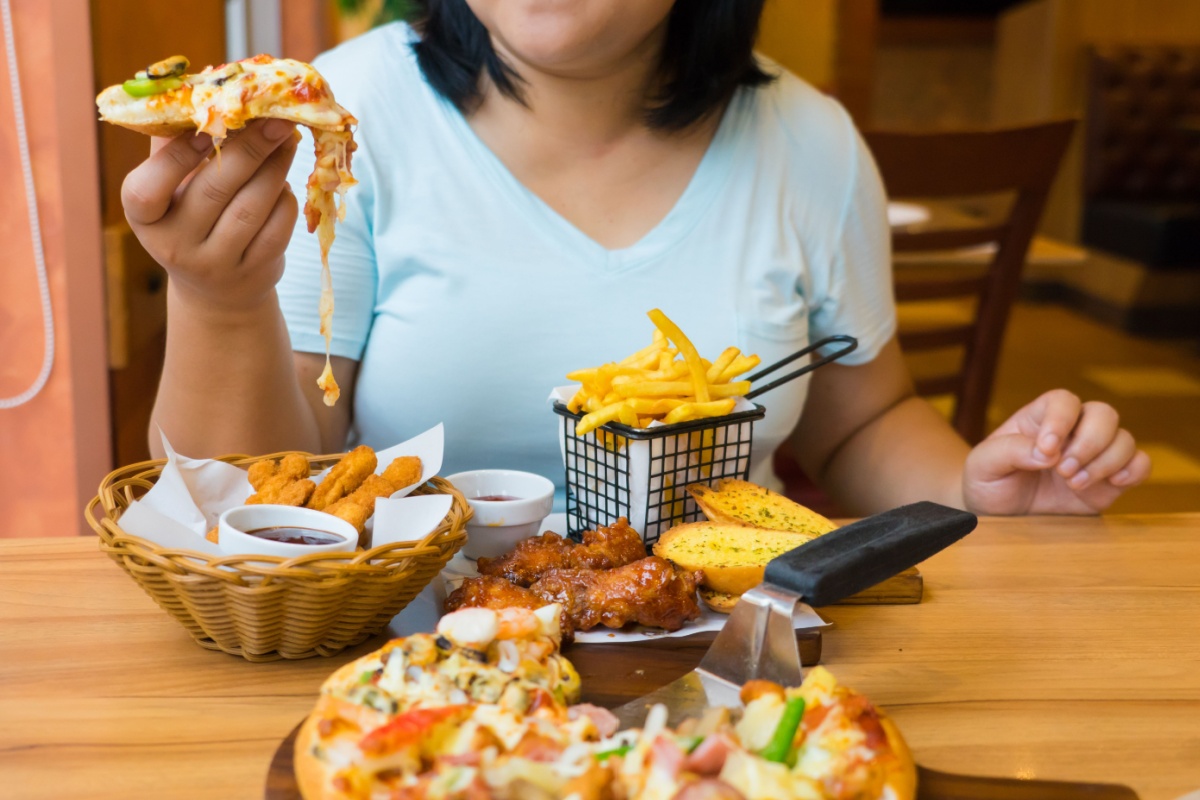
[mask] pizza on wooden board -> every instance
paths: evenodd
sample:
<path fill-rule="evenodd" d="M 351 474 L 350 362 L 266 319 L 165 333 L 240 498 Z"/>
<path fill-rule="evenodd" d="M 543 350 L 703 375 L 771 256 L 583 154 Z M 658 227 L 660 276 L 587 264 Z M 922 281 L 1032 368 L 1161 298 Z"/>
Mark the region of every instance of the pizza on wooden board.
<path fill-rule="evenodd" d="M 665 707 L 651 707 L 641 729 L 618 730 L 617 718 L 603 708 L 575 702 L 581 693 L 578 673 L 558 651 L 560 607 L 554 604 L 537 610 L 468 608 L 444 616 L 435 633 L 400 638 L 336 671 L 324 684 L 316 706 L 297 735 L 294 758 L 297 781 L 305 800 L 457 800 L 570 798 L 584 800 L 913 800 L 917 774 L 910 753 L 893 723 L 861 695 L 841 685 L 821 666 L 810 670 L 801 686 L 788 688 L 761 680 L 742 687 L 743 709 L 710 708 L 703 716 L 669 729 Z"/>

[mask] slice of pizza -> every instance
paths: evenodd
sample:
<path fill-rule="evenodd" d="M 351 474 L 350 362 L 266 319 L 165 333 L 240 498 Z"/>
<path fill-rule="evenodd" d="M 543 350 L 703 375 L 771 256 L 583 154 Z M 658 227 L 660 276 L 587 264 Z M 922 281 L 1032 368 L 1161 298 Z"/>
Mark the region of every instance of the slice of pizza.
<path fill-rule="evenodd" d="M 552 605 L 539 610 L 466 608 L 441 619 L 436 632 L 400 638 L 336 671 L 323 685 L 318 703 L 298 733 L 295 749 L 296 777 L 305 800 L 386 797 L 457 797 L 459 790 L 526 781 L 551 789 L 553 796 L 593 764 L 587 745 L 616 730 L 615 716 L 589 705 L 568 706 L 579 699 L 580 681 L 573 665 L 558 653 L 560 607 Z"/>
<path fill-rule="evenodd" d="M 309 127 L 315 139 L 316 165 L 307 182 L 304 212 L 309 232 L 317 233 L 322 259 L 322 291 L 319 305 L 320 329 L 326 344 L 326 365 L 318 381 L 326 405 L 333 406 L 341 393 L 332 372 L 329 356 L 334 305 L 329 259 L 336 221 L 344 218 L 343 194 L 356 183 L 351 173 L 351 157 L 355 147 L 353 128 L 358 121 L 335 101 L 327 82 L 310 64 L 260 55 L 188 74 L 189 60 L 177 55 L 151 65 L 129 80 L 101 91 L 96 100 L 102 120 L 152 136 L 175 136 L 191 130 L 212 135 L 219 159 L 220 145 L 229 132 L 244 127 L 251 119 L 279 118 Z"/>

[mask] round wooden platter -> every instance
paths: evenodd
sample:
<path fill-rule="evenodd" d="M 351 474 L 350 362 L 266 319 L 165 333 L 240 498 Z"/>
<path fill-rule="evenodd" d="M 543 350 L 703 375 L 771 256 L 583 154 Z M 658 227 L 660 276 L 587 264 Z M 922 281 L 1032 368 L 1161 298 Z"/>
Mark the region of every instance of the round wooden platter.
<path fill-rule="evenodd" d="M 980 777 L 944 773 L 918 766 L 918 785 L 917 800 L 1139 800 L 1133 789 L 1121 785 Z M 294 775 L 293 762 L 295 740 L 301 726 L 299 723 L 280 744 L 271 763 L 266 781 L 265 800 L 302 800 Z"/>
<path fill-rule="evenodd" d="M 689 637 L 653 640 L 634 644 L 576 645 L 566 653 L 580 673 L 586 702 L 612 707 L 639 697 L 681 676 L 696 666 L 712 642 L 713 633 L 705 633 Z M 1119 785 L 977 777 L 943 773 L 918 767 L 918 800 L 1137 800 L 1137 795 L 1127 787 Z M 269 768 L 265 788 L 265 800 L 301 800 L 293 769 L 294 744 L 300 727 L 300 722 L 278 746 Z M 809 666 L 820 662 L 821 641 L 819 631 L 797 631 L 797 637 L 803 664 Z"/>

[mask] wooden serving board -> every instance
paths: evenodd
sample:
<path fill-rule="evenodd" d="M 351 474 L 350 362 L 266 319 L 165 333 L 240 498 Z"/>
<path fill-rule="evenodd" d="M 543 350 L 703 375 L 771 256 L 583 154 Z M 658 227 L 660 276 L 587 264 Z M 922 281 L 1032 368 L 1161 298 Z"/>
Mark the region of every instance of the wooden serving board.
<path fill-rule="evenodd" d="M 921 603 L 923 595 L 923 578 L 917 567 L 912 567 L 876 585 L 841 601 L 835 605 L 879 605 L 912 604 Z"/>
<path fill-rule="evenodd" d="M 934 771 L 918 765 L 917 800 L 1138 800 L 1137 794 L 1130 788 L 1122 785 L 968 776 Z M 294 775 L 293 762 L 295 740 L 300 728 L 299 723 L 278 746 L 268 772 L 263 800 L 302 800 Z"/>
<path fill-rule="evenodd" d="M 939 772 L 917 765 L 918 775 L 916 800 L 1138 800 L 1138 795 L 1130 788 L 1122 785 L 972 776 Z M 299 722 L 277 748 L 268 770 L 263 800 L 302 800 L 294 773 L 294 746 L 301 724 Z"/>

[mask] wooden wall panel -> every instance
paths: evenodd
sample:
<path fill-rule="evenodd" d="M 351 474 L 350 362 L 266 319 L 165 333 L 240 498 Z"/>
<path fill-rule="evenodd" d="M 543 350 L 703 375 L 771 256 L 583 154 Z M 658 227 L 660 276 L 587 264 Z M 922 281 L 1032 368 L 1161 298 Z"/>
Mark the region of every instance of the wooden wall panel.
<path fill-rule="evenodd" d="M 110 376 L 114 462 L 122 465 L 148 458 L 147 429 L 161 371 L 165 340 L 165 274 L 141 247 L 126 224 L 120 201 L 120 188 L 126 174 L 149 154 L 149 140 L 138 133 L 96 122 L 100 153 L 105 265 L 110 346 Z M 196 0 L 187 6 L 187 25 L 179 25 L 179 6 L 168 3 L 148 3 L 143 0 L 92 0 L 95 91 L 130 77 L 137 69 L 171 54 L 187 55 L 195 69 L 225 61 L 225 0 Z"/>
<path fill-rule="evenodd" d="M 11 0 L 27 124 L 37 186 L 42 233 L 56 322 L 57 356 L 50 379 L 42 393 L 25 406 L 0 412 L 0 479 L 5 501 L 0 537 L 74 535 L 84 531 L 82 508 L 105 473 L 111 468 L 97 174 L 87 0 Z M 42 359 L 42 324 L 25 196 L 19 181 L 21 172 L 7 62 L 0 60 L 0 171 L 10 178 L 9 189 L 0 196 L 0 239 L 6 247 L 0 279 L 0 397 L 24 391 L 37 373 Z"/>

